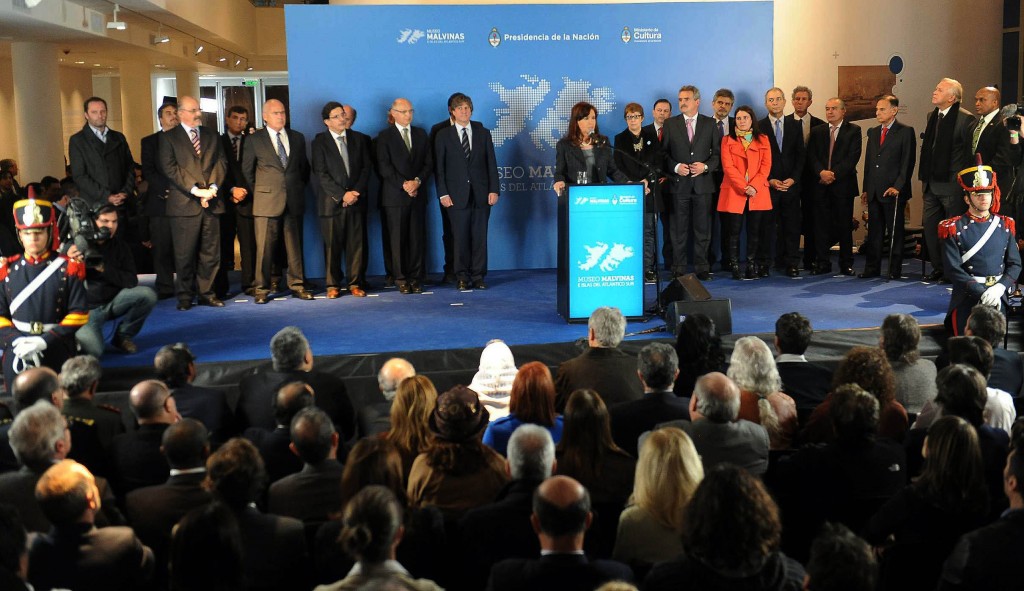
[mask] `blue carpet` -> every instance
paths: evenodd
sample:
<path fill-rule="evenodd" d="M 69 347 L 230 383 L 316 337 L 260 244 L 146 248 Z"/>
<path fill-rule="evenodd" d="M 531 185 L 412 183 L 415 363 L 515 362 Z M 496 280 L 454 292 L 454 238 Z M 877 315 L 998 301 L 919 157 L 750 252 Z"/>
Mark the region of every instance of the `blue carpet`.
<path fill-rule="evenodd" d="M 496 271 L 488 275 L 489 290 L 460 292 L 449 286 L 427 286 L 424 295 L 401 295 L 395 288 L 374 290 L 367 299 L 345 296 L 336 300 L 302 301 L 288 297 L 256 307 L 248 297 L 229 299 L 224 309 L 196 307 L 186 313 L 175 310 L 175 299 L 161 301 L 136 340 L 140 351 L 132 356 L 108 351 L 102 360 L 105 367 L 149 366 L 161 345 L 181 341 L 187 342 L 202 363 L 264 359 L 269 358 L 268 340 L 283 326 L 297 325 L 306 333 L 316 356 L 482 347 L 489 339 L 500 338 L 513 345 L 570 342 L 586 334 L 585 325 L 567 325 L 556 311 L 555 270 Z M 754 281 L 734 281 L 720 273 L 707 286 L 714 298 L 731 298 L 734 334 L 770 333 L 779 314 L 796 310 L 808 316 L 817 330 L 830 330 L 878 327 L 886 314 L 901 312 L 915 316 L 922 325 L 942 322 L 949 296 L 948 286 L 923 283 L 915 278 L 889 282 L 838 276 L 771 277 Z M 635 332 L 663 324 L 659 318 L 645 323 L 631 322 L 626 332 Z M 647 305 L 654 302 L 654 285 L 647 285 Z M 152 284 L 152 276 L 143 276 L 143 284 Z"/>

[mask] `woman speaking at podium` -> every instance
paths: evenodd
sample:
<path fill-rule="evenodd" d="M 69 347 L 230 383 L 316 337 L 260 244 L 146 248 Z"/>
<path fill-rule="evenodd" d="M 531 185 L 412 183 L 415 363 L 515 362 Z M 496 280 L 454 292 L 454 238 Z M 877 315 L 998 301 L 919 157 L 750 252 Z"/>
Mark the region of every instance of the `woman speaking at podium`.
<path fill-rule="evenodd" d="M 588 102 L 579 102 L 573 106 L 566 135 L 557 142 L 555 170 L 553 189 L 558 195 L 562 194 L 567 185 L 600 184 L 610 179 L 618 183 L 627 183 L 629 178 L 615 167 L 613 153 L 607 138 L 599 133 L 597 122 L 597 110 Z"/>

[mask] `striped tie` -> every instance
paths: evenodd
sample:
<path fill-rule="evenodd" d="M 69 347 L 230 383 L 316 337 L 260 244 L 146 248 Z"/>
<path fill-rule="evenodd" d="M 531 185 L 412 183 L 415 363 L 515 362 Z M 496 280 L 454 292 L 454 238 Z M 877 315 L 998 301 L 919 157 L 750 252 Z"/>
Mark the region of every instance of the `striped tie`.
<path fill-rule="evenodd" d="M 200 141 L 198 133 L 198 129 L 194 128 L 190 131 L 191 135 L 191 140 L 192 144 L 197 156 L 201 156 L 201 152 Z"/>
<path fill-rule="evenodd" d="M 280 160 L 281 160 L 282 166 L 287 167 L 288 161 L 288 155 L 282 141 L 281 136 L 281 132 L 277 132 L 277 148 Z"/>
<path fill-rule="evenodd" d="M 471 157 L 471 149 L 469 140 L 466 128 L 462 128 L 461 138 L 461 142 L 464 153 L 467 160 Z"/>

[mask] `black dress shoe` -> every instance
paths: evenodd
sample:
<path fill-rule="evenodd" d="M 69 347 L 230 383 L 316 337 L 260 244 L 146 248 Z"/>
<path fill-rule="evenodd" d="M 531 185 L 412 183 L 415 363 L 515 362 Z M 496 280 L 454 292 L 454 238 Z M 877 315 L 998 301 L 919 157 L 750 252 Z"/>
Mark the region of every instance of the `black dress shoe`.
<path fill-rule="evenodd" d="M 758 269 L 757 274 L 759 278 L 765 278 L 770 276 L 770 269 L 768 265 L 761 265 Z"/>
<path fill-rule="evenodd" d="M 789 277 L 799 277 L 800 273 L 798 268 L 794 265 L 786 267 L 786 275 Z"/>
<path fill-rule="evenodd" d="M 254 298 L 254 304 L 268 304 L 268 294 L 264 293 L 257 293 Z"/>
<path fill-rule="evenodd" d="M 451 284 L 456 282 L 456 276 L 450 273 L 445 273 L 442 278 L 441 281 L 442 284 Z"/>
<path fill-rule="evenodd" d="M 731 273 L 733 280 L 742 280 L 742 273 L 740 269 L 738 264 L 733 264 L 730 268 Z"/>
<path fill-rule="evenodd" d="M 180 300 L 177 306 L 177 310 L 182 311 L 187 311 L 191 309 L 193 305 L 191 301 Z"/>
<path fill-rule="evenodd" d="M 402 294 L 408 294 L 412 293 L 410 283 L 406 282 L 399 286 L 399 292 Z"/>
<path fill-rule="evenodd" d="M 421 283 L 418 281 L 411 283 L 411 289 L 412 293 L 416 294 L 420 294 L 424 291 L 423 290 Z"/>
<path fill-rule="evenodd" d="M 939 281 L 945 276 L 941 270 L 933 270 L 930 274 L 924 276 L 924 280 L 932 282 Z"/>
<path fill-rule="evenodd" d="M 486 284 L 483 280 L 477 280 L 472 283 L 473 288 L 477 290 L 484 290 L 488 289 Z"/>
<path fill-rule="evenodd" d="M 881 274 L 879 270 L 870 270 L 866 269 L 866 270 L 858 275 L 859 278 L 875 278 L 880 277 Z"/>
<path fill-rule="evenodd" d="M 216 307 L 224 307 L 225 305 L 223 301 L 216 296 L 208 298 L 199 298 L 199 305 L 205 306 Z"/>
<path fill-rule="evenodd" d="M 293 290 L 292 297 L 302 300 L 313 300 L 314 298 L 313 294 L 303 289 L 298 290 Z"/>
<path fill-rule="evenodd" d="M 271 293 L 276 293 L 280 290 L 280 285 L 278 281 L 272 281 L 269 287 L 270 294 Z"/>
<path fill-rule="evenodd" d="M 748 264 L 746 268 L 745 275 L 745 279 L 754 279 L 757 277 L 757 273 L 756 266 L 752 264 Z"/>
<path fill-rule="evenodd" d="M 894 280 L 899 280 L 904 278 L 902 274 L 903 273 L 898 272 L 888 273 L 888 278 Z"/>
<path fill-rule="evenodd" d="M 840 269 L 840 273 L 845 276 L 854 276 L 854 271 L 852 267 L 843 267 Z"/>
<path fill-rule="evenodd" d="M 652 271 L 649 271 L 645 273 L 644 278 L 645 283 L 654 283 L 656 280 L 656 273 Z"/>
<path fill-rule="evenodd" d="M 469 285 L 467 281 L 463 280 L 458 280 L 457 285 L 457 289 L 461 291 L 467 290 L 469 289 Z"/>
<path fill-rule="evenodd" d="M 696 273 L 696 276 L 699 280 L 704 281 L 708 281 L 712 280 L 712 276 L 710 272 L 706 271 L 702 271 L 704 272 L 700 272 Z"/>
<path fill-rule="evenodd" d="M 385 287 L 394 287 L 395 285 L 395 281 L 393 277 L 389 275 L 385 277 L 385 279 L 384 283 Z"/>
<path fill-rule="evenodd" d="M 811 273 L 814 275 L 822 275 L 831 273 L 831 265 L 816 265 Z"/>
<path fill-rule="evenodd" d="M 128 354 L 133 354 L 137 352 L 138 348 L 137 346 L 130 337 L 123 335 L 115 334 L 111 344 L 117 349 Z"/>

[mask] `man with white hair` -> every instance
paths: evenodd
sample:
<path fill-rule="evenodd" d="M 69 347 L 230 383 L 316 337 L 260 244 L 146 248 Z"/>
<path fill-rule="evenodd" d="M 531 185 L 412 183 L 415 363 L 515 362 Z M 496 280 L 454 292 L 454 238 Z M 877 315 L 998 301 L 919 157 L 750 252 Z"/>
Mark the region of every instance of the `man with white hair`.
<path fill-rule="evenodd" d="M 613 307 L 599 307 L 591 314 L 588 324 L 588 349 L 576 357 L 564 362 L 559 366 L 555 380 L 557 410 L 563 413 L 570 394 L 579 389 L 591 389 L 597 391 L 608 407 L 640 398 L 643 393 L 641 384 L 636 378 L 636 359 L 618 348 L 625 335 L 626 321 L 620 310 Z"/>
<path fill-rule="evenodd" d="M 363 405 L 358 412 L 357 416 L 359 435 L 363 437 L 373 436 L 390 430 L 390 409 L 398 388 L 403 380 L 416 375 L 415 367 L 408 361 L 401 358 L 391 358 L 384 363 L 379 370 L 377 378 L 379 389 L 383 397 L 383 401 L 378 401 Z"/>

